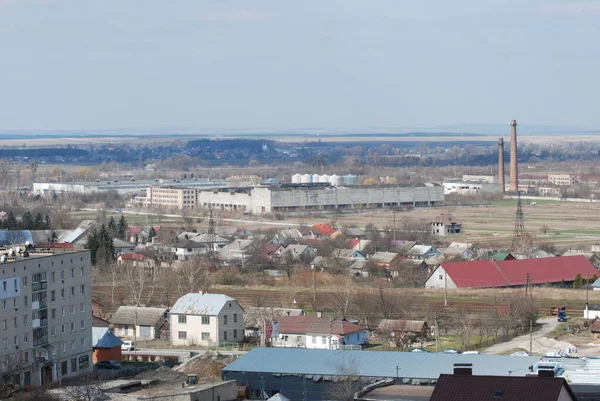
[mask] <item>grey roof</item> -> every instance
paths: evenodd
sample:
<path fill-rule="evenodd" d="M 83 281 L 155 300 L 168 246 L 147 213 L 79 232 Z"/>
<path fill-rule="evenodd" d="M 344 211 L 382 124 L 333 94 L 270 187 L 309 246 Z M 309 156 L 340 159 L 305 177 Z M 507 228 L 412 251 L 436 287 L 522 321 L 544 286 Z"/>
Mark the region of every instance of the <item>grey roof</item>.
<path fill-rule="evenodd" d="M 63 242 L 69 243 L 73 243 L 80 239 L 83 235 L 89 232 L 89 229 L 82 228 L 78 227 L 69 234 L 64 237 Z"/>
<path fill-rule="evenodd" d="M 408 254 L 417 256 L 418 255 L 425 255 L 431 248 L 432 250 L 432 246 L 426 245 L 415 245 L 409 250 Z"/>
<path fill-rule="evenodd" d="M 275 320 L 282 316 L 304 316 L 304 310 L 297 308 L 262 307 L 247 307 L 243 316 L 244 326 L 246 328 L 260 328 L 264 320 L 270 321 L 271 320 Z"/>
<path fill-rule="evenodd" d="M 188 240 L 176 243 L 177 244 L 172 245 L 173 248 L 184 249 L 195 249 L 206 248 L 207 246 L 206 244 L 193 241 L 189 238 Z"/>
<path fill-rule="evenodd" d="M 33 240 L 33 243 L 37 244 L 50 242 L 49 239 L 52 235 L 53 231 L 56 235 L 56 242 L 68 242 L 64 240 L 73 232 L 70 230 L 64 230 L 30 230 L 31 235 Z"/>
<path fill-rule="evenodd" d="M 223 294 L 210 294 L 188 293 L 177 300 L 171 311 L 172 314 L 206 315 L 214 316 L 218 315 L 227 302 L 231 301 L 236 302 L 235 299 Z"/>
<path fill-rule="evenodd" d="M 142 326 L 156 326 L 164 317 L 163 316 L 167 308 L 159 308 L 128 306 L 120 306 L 110 320 L 111 323 L 116 324 L 136 324 Z"/>
<path fill-rule="evenodd" d="M 365 377 L 395 377 L 398 366 L 401 378 L 420 379 L 437 379 L 441 373 L 453 374 L 454 363 L 473 363 L 473 375 L 507 376 L 509 372 L 514 376 L 525 376 L 529 371 L 529 367 L 539 361 L 541 357 L 520 357 L 504 355 L 472 355 L 437 353 L 422 353 L 383 351 L 348 351 L 288 348 L 275 348 L 259 347 L 253 349 L 223 369 L 223 372 L 256 372 L 288 374 L 325 375 L 339 375 L 339 366 L 351 362 L 356 364 L 359 375 Z"/>
<path fill-rule="evenodd" d="M 97 348 L 112 348 L 120 346 L 123 344 L 123 341 L 121 340 L 112 333 L 109 328 L 105 327 L 92 327 L 92 347 Z"/>
<path fill-rule="evenodd" d="M 277 393 L 268 399 L 267 401 L 290 401 L 290 399 L 286 397 L 282 394 L 281 393 Z"/>
<path fill-rule="evenodd" d="M 190 240 L 199 243 L 208 244 L 212 242 L 213 243 L 227 243 L 231 242 L 228 239 L 221 237 L 217 235 L 216 234 L 212 236 L 206 233 L 204 233 L 190 238 Z"/>
<path fill-rule="evenodd" d="M 115 248 L 135 248 L 135 245 L 125 241 L 121 240 L 117 238 L 113 238 L 113 244 Z"/>
<path fill-rule="evenodd" d="M 383 263 L 390 263 L 399 255 L 398 253 L 388 252 L 377 252 L 371 256 L 369 260 Z"/>

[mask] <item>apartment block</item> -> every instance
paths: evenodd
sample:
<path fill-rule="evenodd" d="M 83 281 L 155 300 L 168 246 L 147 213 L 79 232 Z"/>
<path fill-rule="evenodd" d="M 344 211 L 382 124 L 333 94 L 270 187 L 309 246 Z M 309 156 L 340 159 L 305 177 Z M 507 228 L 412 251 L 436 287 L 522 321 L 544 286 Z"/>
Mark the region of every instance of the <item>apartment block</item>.
<path fill-rule="evenodd" d="M 0 249 L 0 282 L 0 380 L 8 381 L 25 386 L 39 386 L 88 371 L 92 369 L 91 262 L 89 251 L 52 253 L 31 251 L 14 256 L 14 250 Z"/>
<path fill-rule="evenodd" d="M 548 174 L 548 182 L 549 182 L 555 185 L 562 186 L 567 186 L 579 184 L 581 182 L 581 178 L 579 175 L 567 174 Z"/>

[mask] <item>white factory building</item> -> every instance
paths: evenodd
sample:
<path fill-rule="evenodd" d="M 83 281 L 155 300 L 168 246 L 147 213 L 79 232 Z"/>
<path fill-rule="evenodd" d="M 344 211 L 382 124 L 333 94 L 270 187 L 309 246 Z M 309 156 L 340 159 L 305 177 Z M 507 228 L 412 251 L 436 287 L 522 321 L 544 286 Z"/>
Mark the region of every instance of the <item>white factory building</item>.
<path fill-rule="evenodd" d="M 341 186 L 335 187 L 325 184 L 300 184 L 273 186 L 260 186 L 248 188 L 226 188 L 207 190 L 197 189 L 197 206 L 203 208 L 214 208 L 226 210 L 235 210 L 259 214 L 290 211 L 329 210 L 363 208 L 381 208 L 402 205 L 424 206 L 441 204 L 444 200 L 443 188 L 439 186 L 435 187 L 366 186 L 345 187 Z"/>
<path fill-rule="evenodd" d="M 473 195 L 481 192 L 488 193 L 500 192 L 501 190 L 500 184 L 496 183 L 492 183 L 481 181 L 448 180 L 443 183 L 443 190 L 445 195 L 451 194 L 466 195 Z"/>

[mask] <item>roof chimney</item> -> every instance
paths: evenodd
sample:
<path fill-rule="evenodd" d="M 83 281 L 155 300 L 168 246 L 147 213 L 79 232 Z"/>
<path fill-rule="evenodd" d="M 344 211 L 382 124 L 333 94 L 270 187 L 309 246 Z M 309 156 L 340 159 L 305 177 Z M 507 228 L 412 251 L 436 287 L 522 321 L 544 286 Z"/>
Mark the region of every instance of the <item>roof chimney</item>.
<path fill-rule="evenodd" d="M 553 378 L 555 377 L 555 373 L 554 366 L 553 366 L 542 365 L 538 366 L 538 377 L 548 377 Z"/>
<path fill-rule="evenodd" d="M 454 366 L 454 375 L 467 376 L 471 376 L 472 374 L 472 364 L 470 363 L 455 363 Z"/>

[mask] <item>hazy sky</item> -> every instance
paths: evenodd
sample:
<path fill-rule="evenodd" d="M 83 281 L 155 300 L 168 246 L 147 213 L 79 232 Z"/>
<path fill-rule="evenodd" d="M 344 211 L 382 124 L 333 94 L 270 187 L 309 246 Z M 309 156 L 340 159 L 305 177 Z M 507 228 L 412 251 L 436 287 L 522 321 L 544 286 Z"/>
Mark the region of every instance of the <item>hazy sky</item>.
<path fill-rule="evenodd" d="M 61 1 L 0 0 L 0 130 L 25 129 L 94 129 L 138 127 L 338 128 L 432 126 L 443 124 L 506 124 L 512 118 L 532 124 L 600 126 L 600 0 L 243 0 L 83 0 Z"/>

